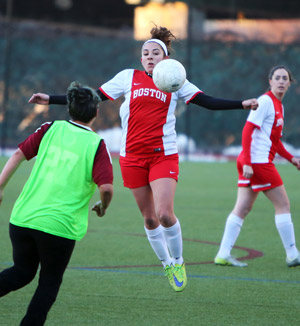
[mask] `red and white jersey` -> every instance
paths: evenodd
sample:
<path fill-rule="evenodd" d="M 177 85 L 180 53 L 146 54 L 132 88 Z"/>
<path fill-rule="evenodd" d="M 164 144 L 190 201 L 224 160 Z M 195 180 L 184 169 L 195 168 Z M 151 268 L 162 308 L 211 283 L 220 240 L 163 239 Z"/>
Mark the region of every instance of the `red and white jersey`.
<path fill-rule="evenodd" d="M 269 91 L 258 98 L 259 108 L 255 111 L 250 112 L 247 120 L 257 126 L 252 134 L 251 149 L 251 163 L 268 163 L 272 162 L 277 151 L 277 147 L 281 137 L 282 137 L 282 132 L 284 121 L 284 108 L 281 101 L 276 98 L 271 91 Z"/>
<path fill-rule="evenodd" d="M 109 99 L 114 100 L 122 96 L 126 97 L 120 108 L 120 114 L 122 129 L 122 142 L 120 152 L 120 156 L 137 156 L 170 155 L 178 152 L 176 142 L 175 119 L 175 110 L 178 99 L 182 99 L 187 103 L 201 91 L 194 85 L 186 80 L 181 89 L 173 93 L 166 93 L 159 90 L 153 82 L 152 77 L 148 75 L 145 71 L 131 69 L 127 69 L 122 71 L 109 81 L 100 87 L 100 91 L 104 93 Z"/>

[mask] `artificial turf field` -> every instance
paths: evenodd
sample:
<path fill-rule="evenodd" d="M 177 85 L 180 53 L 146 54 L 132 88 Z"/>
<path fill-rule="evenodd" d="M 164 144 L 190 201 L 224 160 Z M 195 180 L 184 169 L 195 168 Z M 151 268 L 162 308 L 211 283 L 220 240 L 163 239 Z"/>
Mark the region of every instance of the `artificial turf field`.
<path fill-rule="evenodd" d="M 88 232 L 84 239 L 77 243 L 56 302 L 49 313 L 46 325 L 99 326 L 121 325 L 138 326 L 185 325 L 260 326 L 299 325 L 300 291 L 300 267 L 289 269 L 285 262 L 285 254 L 274 221 L 274 209 L 261 193 L 252 211 L 247 218 L 233 252 L 236 257 L 244 259 L 250 265 L 246 268 L 239 268 L 215 266 L 212 262 L 218 249 L 227 216 L 235 203 L 237 175 L 234 162 L 222 163 L 200 163 L 184 162 L 180 163 L 180 178 L 176 192 L 175 211 L 181 223 L 184 241 L 184 256 L 187 267 L 188 285 L 184 292 L 180 293 L 173 291 L 163 273 L 162 268 L 145 237 L 143 222 L 130 191 L 122 186 L 118 161 L 114 160 L 114 197 L 106 216 L 100 219 L 91 211 Z M 11 247 L 8 235 L 8 221 L 13 204 L 29 174 L 32 163 L 25 161 L 6 187 L 4 201 L 0 209 L 0 270 L 11 265 Z M 37 277 L 29 286 L 0 299 L 0 326 L 17 326 L 24 314 L 37 283 Z M 300 250 L 300 203 L 299 189 L 300 173 L 290 164 L 277 165 L 284 181 L 290 200 L 296 236 Z M 0 158 L 0 169 L 4 164 L 7 158 Z M 99 198 L 95 195 L 93 202 Z"/>

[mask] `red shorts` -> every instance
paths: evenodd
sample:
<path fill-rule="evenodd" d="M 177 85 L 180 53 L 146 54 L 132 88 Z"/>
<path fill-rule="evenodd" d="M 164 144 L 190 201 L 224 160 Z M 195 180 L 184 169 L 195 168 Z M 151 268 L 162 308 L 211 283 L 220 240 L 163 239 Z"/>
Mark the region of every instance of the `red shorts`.
<path fill-rule="evenodd" d="M 123 179 L 124 186 L 130 188 L 137 188 L 142 187 L 147 185 L 151 182 L 157 179 L 164 178 L 170 178 L 174 179 L 178 182 L 179 168 L 179 159 L 178 154 L 172 154 L 174 155 L 162 156 L 163 155 L 152 157 L 147 158 L 129 157 L 124 157 L 120 156 L 119 162 Z"/>
<path fill-rule="evenodd" d="M 238 187 L 246 187 L 250 186 L 254 192 L 264 191 L 270 189 L 281 186 L 283 182 L 274 164 L 272 163 L 252 163 L 251 165 L 253 169 L 254 175 L 249 179 L 243 177 L 243 167 L 242 163 L 238 158 L 237 163 L 237 167 L 239 176 L 238 181 Z"/>

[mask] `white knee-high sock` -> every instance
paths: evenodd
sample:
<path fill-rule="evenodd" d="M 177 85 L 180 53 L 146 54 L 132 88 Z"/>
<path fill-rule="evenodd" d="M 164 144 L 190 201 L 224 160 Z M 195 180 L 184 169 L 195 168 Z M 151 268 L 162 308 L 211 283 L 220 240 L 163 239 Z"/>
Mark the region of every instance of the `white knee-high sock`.
<path fill-rule="evenodd" d="M 293 259 L 297 257 L 298 253 L 298 251 L 296 247 L 295 240 L 294 228 L 290 213 L 287 213 L 283 214 L 279 214 L 275 215 L 275 223 L 280 236 L 288 258 Z"/>
<path fill-rule="evenodd" d="M 167 227 L 162 227 L 164 235 L 170 254 L 173 259 L 173 264 L 180 264 L 180 266 L 183 262 L 183 259 L 182 254 L 183 250 L 182 235 L 181 228 L 178 218 L 177 221 L 173 226 L 166 228 Z"/>
<path fill-rule="evenodd" d="M 244 220 L 238 216 L 235 215 L 231 213 L 228 217 L 226 221 L 225 227 L 222 239 L 219 250 L 217 256 L 223 258 L 230 256 L 231 252 L 232 249 L 239 235 Z"/>
<path fill-rule="evenodd" d="M 159 259 L 162 263 L 164 267 L 167 265 L 171 265 L 172 261 L 172 260 L 169 253 L 166 241 L 164 237 L 163 230 L 161 225 L 159 225 L 156 229 L 152 230 L 150 230 L 145 227 L 145 231 L 147 235 L 147 237 L 150 243 L 152 248 Z"/>

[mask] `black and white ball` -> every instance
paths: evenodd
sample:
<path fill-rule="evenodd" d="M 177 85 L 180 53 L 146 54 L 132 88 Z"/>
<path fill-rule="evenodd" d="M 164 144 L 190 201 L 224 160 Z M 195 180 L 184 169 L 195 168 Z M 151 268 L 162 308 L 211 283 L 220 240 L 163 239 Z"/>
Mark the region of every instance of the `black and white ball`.
<path fill-rule="evenodd" d="M 186 79 L 186 71 L 183 65 L 179 61 L 172 59 L 164 59 L 158 63 L 155 67 L 153 71 L 152 77 L 154 83 L 157 88 L 164 92 L 175 92 L 181 88 L 184 83 Z"/>

